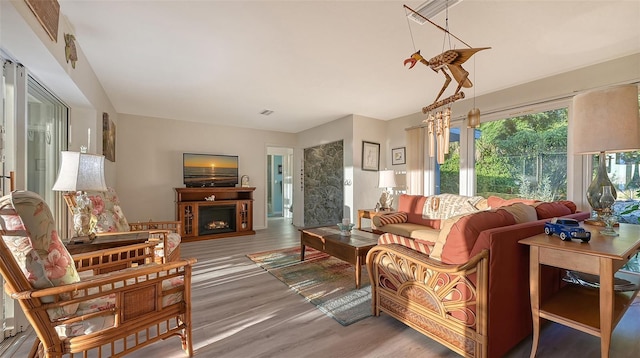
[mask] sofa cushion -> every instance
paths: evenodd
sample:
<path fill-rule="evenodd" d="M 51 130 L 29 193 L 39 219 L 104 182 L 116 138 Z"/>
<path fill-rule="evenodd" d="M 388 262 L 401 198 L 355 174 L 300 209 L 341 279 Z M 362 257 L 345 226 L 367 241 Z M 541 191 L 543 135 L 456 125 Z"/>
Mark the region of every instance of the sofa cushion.
<path fill-rule="evenodd" d="M 504 206 L 499 209 L 505 210 L 513 215 L 516 223 L 522 223 L 527 222 L 534 221 L 538 220 L 538 218 L 536 210 L 533 206 L 522 203 L 515 203 L 508 206 Z"/>
<path fill-rule="evenodd" d="M 54 287 L 79 282 L 80 278 L 74 264 L 73 259 L 62 242 L 57 232 L 52 214 L 46 202 L 37 193 L 26 191 L 15 191 L 0 199 L 2 229 L 6 232 L 1 236 L 16 262 L 31 285 L 35 288 L 43 288 Z M 60 308 L 52 308 L 47 311 L 52 320 L 75 312 L 78 304 L 71 304 Z M 42 297 L 43 302 L 53 302 L 55 297 Z M 63 295 L 61 299 L 66 300 L 72 298 L 68 295 Z"/>
<path fill-rule="evenodd" d="M 453 217 L 443 221 L 441 230 L 433 249 L 430 254 L 431 258 L 442 261 L 443 263 L 460 264 L 467 262 L 471 256 L 470 254 L 480 233 L 487 229 L 515 224 L 515 220 L 513 215 L 505 210 L 498 209 L 494 211 L 482 211 Z"/>
<path fill-rule="evenodd" d="M 554 202 L 544 202 L 535 204 L 534 206 L 537 213 L 538 219 L 547 219 L 555 217 L 559 217 L 571 214 L 576 212 L 576 206 L 573 202 L 569 201 L 558 201 Z"/>
<path fill-rule="evenodd" d="M 408 223 L 389 224 L 384 226 L 382 231 L 386 232 L 413 238 L 418 238 L 426 240 L 432 239 L 433 243 L 437 239 L 439 230 L 431 228 L 427 226 L 412 223 Z"/>
<path fill-rule="evenodd" d="M 428 219 L 446 219 L 455 216 L 480 211 L 476 205 L 485 199 L 480 196 L 471 197 L 452 194 L 441 194 L 427 197 L 423 210 L 423 218 Z"/>
<path fill-rule="evenodd" d="M 407 214 L 403 212 L 394 213 L 383 215 L 374 216 L 374 225 L 378 227 L 379 226 L 383 226 L 388 224 L 392 224 L 403 223 L 407 222 Z"/>
<path fill-rule="evenodd" d="M 423 218 L 422 213 L 427 197 L 420 195 L 414 195 L 402 194 L 398 199 L 398 207 L 397 211 L 407 213 L 407 222 L 427 226 L 436 229 L 440 229 L 440 219 L 427 219 Z"/>

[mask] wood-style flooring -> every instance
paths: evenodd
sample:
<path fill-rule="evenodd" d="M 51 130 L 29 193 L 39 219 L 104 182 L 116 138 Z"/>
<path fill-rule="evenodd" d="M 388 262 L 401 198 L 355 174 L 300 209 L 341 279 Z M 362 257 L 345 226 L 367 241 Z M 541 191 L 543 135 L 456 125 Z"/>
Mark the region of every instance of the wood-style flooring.
<path fill-rule="evenodd" d="M 223 358 L 271 357 L 459 357 L 455 353 L 385 314 L 378 317 L 371 317 L 345 327 L 325 315 L 278 280 L 246 258 L 246 254 L 299 245 L 299 232 L 285 219 L 275 218 L 268 221 L 269 228 L 257 231 L 256 235 L 185 243 L 181 244 L 182 256 L 198 258 L 193 275 L 193 328 L 195 356 Z M 600 347 L 599 338 L 552 323 L 545 326 L 541 334 L 538 357 L 599 357 Z M 615 329 L 612 340 L 611 358 L 638 357 L 640 350 L 640 305 L 637 300 Z M 133 353 L 128 357 L 185 357 L 178 338 L 169 338 Z M 507 357 L 529 357 L 531 342 L 530 336 L 510 352 Z M 27 339 L 13 357 L 25 357 L 34 339 Z"/>

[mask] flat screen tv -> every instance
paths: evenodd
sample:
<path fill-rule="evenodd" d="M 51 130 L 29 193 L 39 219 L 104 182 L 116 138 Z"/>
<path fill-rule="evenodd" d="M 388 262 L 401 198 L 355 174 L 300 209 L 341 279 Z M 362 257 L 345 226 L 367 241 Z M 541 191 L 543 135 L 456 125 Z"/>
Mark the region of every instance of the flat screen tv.
<path fill-rule="evenodd" d="M 183 179 L 186 187 L 235 187 L 238 183 L 238 156 L 188 153 L 183 153 Z"/>

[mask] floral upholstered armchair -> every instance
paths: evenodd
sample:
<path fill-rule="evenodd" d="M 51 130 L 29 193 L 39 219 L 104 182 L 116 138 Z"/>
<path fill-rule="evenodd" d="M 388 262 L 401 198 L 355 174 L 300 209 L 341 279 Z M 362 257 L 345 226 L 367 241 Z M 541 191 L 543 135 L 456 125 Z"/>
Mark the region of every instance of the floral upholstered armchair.
<path fill-rule="evenodd" d="M 191 272 L 195 259 L 179 260 L 162 264 L 153 263 L 155 243 L 144 243 L 71 256 L 58 236 L 49 206 L 35 192 L 15 191 L 0 199 L 0 272 L 5 280 L 6 292 L 19 302 L 37 337 L 28 357 L 59 357 L 68 356 L 99 357 L 122 356 L 156 341 L 178 335 L 183 349 L 189 357 L 193 354 L 191 332 Z"/>
<path fill-rule="evenodd" d="M 150 239 L 158 241 L 156 248 L 156 254 L 160 262 L 170 262 L 180 258 L 180 246 L 181 241 L 179 221 L 156 221 L 129 223 L 123 213 L 117 194 L 113 188 L 108 188 L 106 192 L 92 191 L 86 192 L 86 199 L 72 198 L 65 198 L 74 217 L 74 224 L 77 232 L 79 226 L 90 226 L 86 230 L 97 235 L 119 232 L 138 231 L 148 231 Z M 88 220 L 83 210 L 90 214 Z"/>

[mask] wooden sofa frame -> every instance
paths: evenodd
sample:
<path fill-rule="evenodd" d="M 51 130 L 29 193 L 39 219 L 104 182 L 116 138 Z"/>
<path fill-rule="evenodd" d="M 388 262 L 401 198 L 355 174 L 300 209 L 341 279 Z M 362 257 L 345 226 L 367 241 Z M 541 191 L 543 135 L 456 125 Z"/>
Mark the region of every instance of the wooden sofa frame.
<path fill-rule="evenodd" d="M 473 257 L 466 263 L 461 265 L 444 264 L 414 250 L 398 244 L 385 244 L 376 246 L 369 251 L 366 261 L 372 289 L 372 308 L 374 316 L 379 316 L 380 312 L 384 312 L 444 345 L 464 357 L 486 357 L 488 322 L 487 316 L 488 288 L 488 250 L 484 250 Z M 470 317 L 474 324 L 471 324 L 455 317 Z"/>

